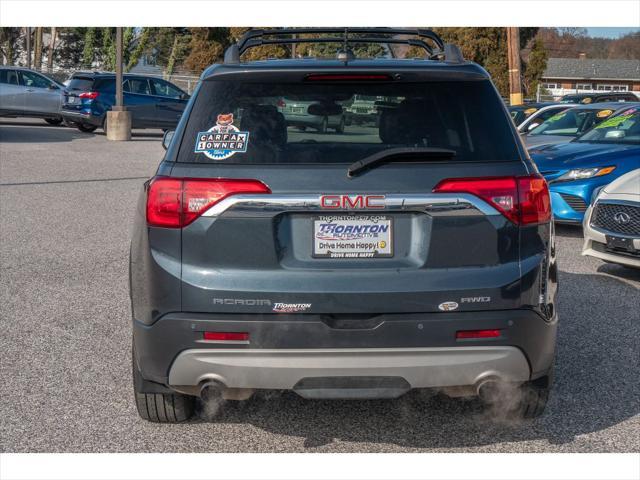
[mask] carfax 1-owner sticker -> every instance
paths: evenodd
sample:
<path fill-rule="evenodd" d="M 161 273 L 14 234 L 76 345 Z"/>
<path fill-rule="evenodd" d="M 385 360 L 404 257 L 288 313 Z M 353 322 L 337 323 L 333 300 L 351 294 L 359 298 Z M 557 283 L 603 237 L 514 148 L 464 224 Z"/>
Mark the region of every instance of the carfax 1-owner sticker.
<path fill-rule="evenodd" d="M 249 136 L 249 132 L 243 132 L 233 125 L 234 118 L 232 113 L 218 114 L 216 124 L 207 131 L 198 133 L 196 138 L 195 153 L 202 153 L 209 158 L 215 160 L 223 160 L 232 156 L 236 153 L 243 153 L 247 151 Z"/>

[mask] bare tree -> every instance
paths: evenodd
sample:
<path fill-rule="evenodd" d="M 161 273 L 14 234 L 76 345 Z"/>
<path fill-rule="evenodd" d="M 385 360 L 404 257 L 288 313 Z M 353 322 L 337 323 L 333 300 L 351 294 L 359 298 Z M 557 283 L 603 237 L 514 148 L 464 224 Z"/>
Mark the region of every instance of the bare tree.
<path fill-rule="evenodd" d="M 49 47 L 48 51 L 47 66 L 47 71 L 51 72 L 53 65 L 53 59 L 55 47 L 57 32 L 56 27 L 51 27 Z"/>
<path fill-rule="evenodd" d="M 42 65 L 43 37 L 43 27 L 36 27 L 35 41 L 34 54 L 34 67 L 36 70 L 40 70 Z"/>

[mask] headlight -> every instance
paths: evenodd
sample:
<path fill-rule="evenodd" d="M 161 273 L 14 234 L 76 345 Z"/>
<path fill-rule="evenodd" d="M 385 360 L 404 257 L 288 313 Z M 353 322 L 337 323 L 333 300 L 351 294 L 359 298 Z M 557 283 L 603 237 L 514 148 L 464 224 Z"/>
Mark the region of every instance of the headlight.
<path fill-rule="evenodd" d="M 617 167 L 613 166 L 606 167 L 599 167 L 580 169 L 574 169 L 569 171 L 557 178 L 553 180 L 554 182 L 567 181 L 586 179 L 590 178 L 595 177 L 606 175 L 612 172 Z"/>

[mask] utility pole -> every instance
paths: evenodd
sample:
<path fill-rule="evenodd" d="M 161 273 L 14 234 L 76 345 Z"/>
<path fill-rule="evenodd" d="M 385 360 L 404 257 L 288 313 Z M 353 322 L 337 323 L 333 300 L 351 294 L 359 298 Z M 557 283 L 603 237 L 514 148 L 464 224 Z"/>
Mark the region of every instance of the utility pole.
<path fill-rule="evenodd" d="M 508 58 L 509 74 L 510 98 L 510 105 L 521 105 L 523 102 L 521 80 L 520 44 L 519 39 L 519 27 L 507 27 Z"/>
<path fill-rule="evenodd" d="M 26 46 L 27 68 L 31 69 L 31 27 L 26 27 Z"/>
<path fill-rule="evenodd" d="M 296 43 L 292 43 L 291 46 L 291 58 L 294 59 L 296 58 L 296 49 L 297 45 Z M 297 38 L 296 34 L 292 34 L 292 39 L 296 39 Z"/>
<path fill-rule="evenodd" d="M 116 76 L 115 81 L 116 93 L 115 104 L 112 108 L 112 110 L 107 112 L 106 121 L 106 135 L 108 140 L 121 141 L 126 141 L 131 140 L 131 113 L 125 109 L 123 98 L 123 42 L 122 27 L 116 27 Z"/>
<path fill-rule="evenodd" d="M 123 42 L 122 35 L 122 27 L 117 27 L 116 30 L 116 97 L 115 99 L 116 101 L 115 105 L 119 111 L 123 109 L 123 67 L 122 63 L 123 59 L 122 48 L 123 47 L 122 42 Z"/>

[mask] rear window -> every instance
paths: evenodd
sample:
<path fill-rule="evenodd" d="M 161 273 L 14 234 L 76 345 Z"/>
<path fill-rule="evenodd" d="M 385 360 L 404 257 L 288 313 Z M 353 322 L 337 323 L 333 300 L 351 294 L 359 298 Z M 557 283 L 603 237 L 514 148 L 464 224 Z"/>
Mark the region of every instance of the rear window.
<path fill-rule="evenodd" d="M 99 78 L 98 80 L 97 78 L 93 87 L 93 90 L 98 91 L 105 93 L 115 93 L 115 78 Z"/>
<path fill-rule="evenodd" d="M 520 159 L 510 123 L 501 101 L 489 81 L 476 81 L 408 83 L 260 83 L 216 80 L 203 83 L 187 123 L 178 156 L 179 162 L 221 163 L 350 163 L 382 150 L 400 147 L 434 147 L 456 150 L 456 156 L 451 160 L 468 162 L 509 161 Z"/>
<path fill-rule="evenodd" d="M 93 77 L 77 76 L 73 76 L 70 80 L 67 86 L 68 90 L 72 90 L 91 91 L 93 85 L 94 79 Z"/>

